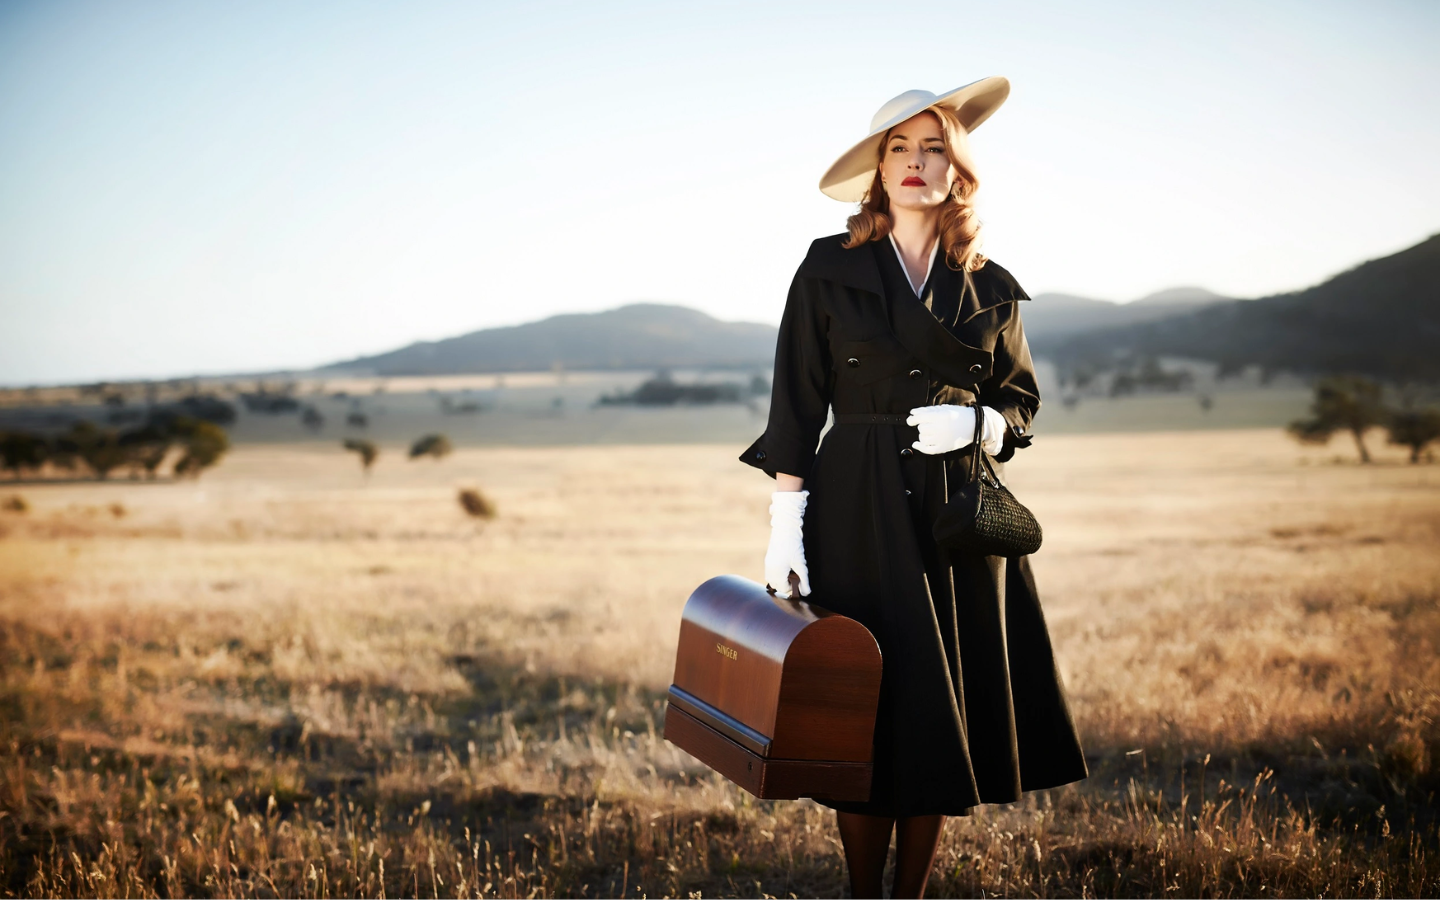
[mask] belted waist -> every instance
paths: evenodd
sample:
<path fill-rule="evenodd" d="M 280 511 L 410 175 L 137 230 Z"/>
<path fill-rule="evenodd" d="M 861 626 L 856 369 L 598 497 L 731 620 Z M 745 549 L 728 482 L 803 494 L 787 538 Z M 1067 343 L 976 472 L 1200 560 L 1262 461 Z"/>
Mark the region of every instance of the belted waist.
<path fill-rule="evenodd" d="M 834 417 L 835 425 L 905 425 L 909 414 L 848 413 L 844 414 L 837 413 Z"/>

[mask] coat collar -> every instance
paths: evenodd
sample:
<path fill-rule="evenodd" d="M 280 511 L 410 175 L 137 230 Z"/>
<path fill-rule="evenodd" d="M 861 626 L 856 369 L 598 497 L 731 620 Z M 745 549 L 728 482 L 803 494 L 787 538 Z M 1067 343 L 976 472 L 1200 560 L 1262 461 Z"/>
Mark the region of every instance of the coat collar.
<path fill-rule="evenodd" d="M 848 237 L 847 232 L 815 239 L 798 271 L 799 276 L 821 279 L 872 293 L 885 299 L 883 282 L 871 247 L 865 246 L 847 250 L 841 245 Z M 978 273 L 953 273 L 964 281 L 959 320 L 962 324 L 981 312 L 1014 300 L 1030 300 L 1008 272 L 992 261 L 988 261 Z M 887 242 L 882 249 L 890 250 Z"/>
<path fill-rule="evenodd" d="M 879 271 L 868 247 L 859 247 L 848 250 L 841 246 L 849 234 L 843 233 L 814 240 L 798 272 L 800 276 L 825 280 L 872 293 L 883 298 L 884 292 Z"/>
<path fill-rule="evenodd" d="M 848 250 L 841 245 L 848 235 L 841 234 L 815 240 L 798 272 L 799 276 L 822 279 L 877 295 L 884 305 L 893 334 L 911 353 L 927 365 L 948 384 L 955 386 L 975 385 L 989 377 L 993 366 L 992 353 L 966 344 L 953 335 L 910 290 L 898 291 L 899 297 L 888 297 L 875 255 L 876 251 L 894 253 L 888 245 L 873 244 Z M 999 297 L 997 291 L 984 291 L 984 286 L 969 273 L 956 273 L 947 268 L 944 273 L 937 270 L 931 279 L 955 277 L 963 281 L 963 290 L 959 320 L 963 323 L 981 311 L 1019 297 Z"/>

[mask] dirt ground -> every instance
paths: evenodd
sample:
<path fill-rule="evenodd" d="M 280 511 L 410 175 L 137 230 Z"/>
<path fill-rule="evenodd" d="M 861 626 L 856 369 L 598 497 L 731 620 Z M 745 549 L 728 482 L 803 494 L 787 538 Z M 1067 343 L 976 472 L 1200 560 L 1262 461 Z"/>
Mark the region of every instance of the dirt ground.
<path fill-rule="evenodd" d="M 810 802 L 756 802 L 659 737 L 681 607 L 695 584 L 727 571 L 760 579 L 770 480 L 735 461 L 741 445 L 632 445 L 464 449 L 439 462 L 383 454 L 369 478 L 338 446 L 242 445 L 198 482 L 0 485 L 27 508 L 0 515 L 0 891 L 50 895 L 844 895 L 844 872 L 831 813 Z M 1376 465 L 1358 466 L 1348 446 L 1300 447 L 1275 430 L 1043 436 L 1008 469 L 1010 485 L 1046 527 L 1035 573 L 1092 772 L 1090 779 L 948 824 L 930 895 L 1434 895 L 1440 888 L 1435 799 L 1440 777 L 1440 467 L 1407 465 L 1398 449 L 1379 447 Z M 462 487 L 479 487 L 500 511 L 493 521 L 468 518 L 455 498 Z"/>

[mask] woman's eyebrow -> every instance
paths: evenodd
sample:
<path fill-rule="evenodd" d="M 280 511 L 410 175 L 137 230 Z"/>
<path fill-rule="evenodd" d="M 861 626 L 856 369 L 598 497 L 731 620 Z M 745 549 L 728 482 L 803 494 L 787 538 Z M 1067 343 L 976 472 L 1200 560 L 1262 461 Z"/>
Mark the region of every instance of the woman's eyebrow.
<path fill-rule="evenodd" d="M 930 137 L 922 139 L 922 143 L 930 142 L 931 143 L 937 142 L 942 144 L 944 141 L 943 137 Z"/>

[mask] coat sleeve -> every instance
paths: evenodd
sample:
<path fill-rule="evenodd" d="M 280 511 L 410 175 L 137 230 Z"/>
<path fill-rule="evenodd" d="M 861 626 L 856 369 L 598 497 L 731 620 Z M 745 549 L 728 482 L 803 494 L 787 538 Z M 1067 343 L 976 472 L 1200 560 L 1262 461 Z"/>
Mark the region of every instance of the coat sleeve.
<path fill-rule="evenodd" d="M 821 432 L 826 424 L 833 388 L 832 369 L 828 341 L 828 319 L 823 310 L 814 281 L 797 275 L 792 283 L 779 329 L 775 357 L 770 409 L 766 430 L 740 457 L 741 461 L 764 471 L 773 478 L 777 472 L 808 479 Z"/>
<path fill-rule="evenodd" d="M 1021 301 L 1011 301 L 1012 312 L 1006 325 L 1000 332 L 994 345 L 992 374 L 980 387 L 981 402 L 1001 413 L 1007 423 L 1003 449 L 994 459 L 1001 462 L 1009 460 L 1017 448 L 1028 447 L 1031 442 L 1030 427 L 1040 403 L 1036 374 L 1026 339 L 1020 312 Z"/>

